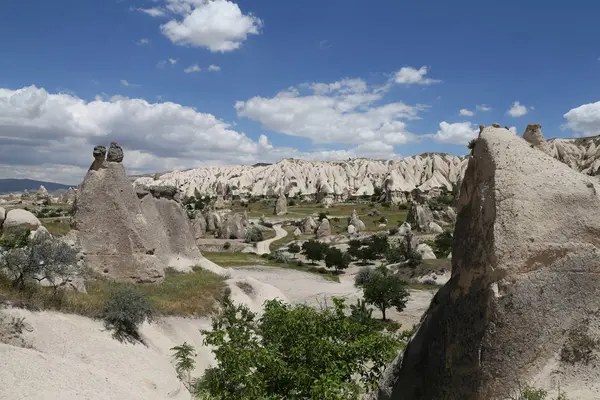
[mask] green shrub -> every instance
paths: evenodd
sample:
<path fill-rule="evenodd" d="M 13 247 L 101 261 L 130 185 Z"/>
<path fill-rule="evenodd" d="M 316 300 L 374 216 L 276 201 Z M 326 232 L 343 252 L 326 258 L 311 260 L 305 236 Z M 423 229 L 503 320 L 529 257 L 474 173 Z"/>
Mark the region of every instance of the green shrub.
<path fill-rule="evenodd" d="M 324 259 L 326 252 L 329 247 L 327 244 L 312 239 L 303 243 L 302 247 L 302 251 L 308 260 L 312 261 L 313 263 Z"/>
<path fill-rule="evenodd" d="M 399 313 L 404 309 L 410 293 L 406 289 L 406 283 L 397 275 L 391 273 L 384 267 L 379 267 L 373 272 L 362 286 L 364 298 L 368 304 L 372 304 L 382 312 L 383 320 L 386 320 L 386 310 L 394 306 Z"/>
<path fill-rule="evenodd" d="M 324 212 L 320 212 L 318 215 L 318 220 L 320 221 L 324 219 L 327 219 L 327 214 Z"/>
<path fill-rule="evenodd" d="M 224 249 L 227 250 L 231 248 L 231 243 L 227 241 L 227 242 L 224 243 L 223 246 Z"/>
<path fill-rule="evenodd" d="M 186 382 L 189 388 L 190 380 L 190 373 L 194 370 L 195 366 L 195 359 L 193 358 L 197 356 L 194 347 L 186 342 L 185 341 L 182 345 L 176 346 L 169 349 L 174 352 L 173 357 L 176 362 L 175 368 L 179 377 L 182 381 Z"/>
<path fill-rule="evenodd" d="M 206 370 L 204 376 L 194 383 L 192 392 L 199 397 L 217 400 L 276 399 L 319 399 L 338 400 L 358 398 L 359 394 L 374 387 L 387 364 L 395 355 L 401 345 L 399 340 L 390 335 L 378 332 L 347 315 L 343 299 L 334 299 L 334 307 L 323 310 L 318 310 L 307 305 L 292 306 L 276 300 L 266 301 L 263 316 L 258 317 L 244 305 L 235 305 L 228 299 L 224 302 L 221 313 L 212 320 L 212 329 L 204 331 L 206 345 L 213 349 L 217 365 Z"/>
<path fill-rule="evenodd" d="M 369 281 L 374 271 L 375 270 L 371 267 L 365 266 L 366 267 L 361 267 L 355 276 L 354 285 L 358 287 L 360 287 Z"/>
<path fill-rule="evenodd" d="M 347 269 L 350 263 L 351 259 L 349 254 L 342 251 L 336 248 L 331 247 L 326 250 L 325 255 L 325 263 L 328 268 L 334 268 L 337 273 L 342 270 Z"/>
<path fill-rule="evenodd" d="M 446 258 L 452 250 L 453 238 L 452 232 L 446 230 L 445 232 L 438 234 L 435 238 L 433 245 L 431 246 L 437 258 Z"/>
<path fill-rule="evenodd" d="M 301 247 L 296 243 L 292 243 L 288 245 L 288 252 L 292 253 L 294 256 L 294 258 L 297 256 L 295 255 L 301 251 Z"/>
<path fill-rule="evenodd" d="M 246 242 L 250 243 L 254 243 L 262 241 L 264 239 L 262 230 L 255 226 L 251 226 L 248 230 L 246 234 L 246 239 L 245 237 Z"/>
<path fill-rule="evenodd" d="M 130 286 L 122 286 L 114 289 L 104 304 L 103 313 L 103 317 L 105 328 L 113 331 L 113 337 L 122 342 L 126 340 L 132 342 L 141 341 L 138 328 L 142 325 L 144 321 L 151 321 L 154 313 L 153 309 L 149 301 L 140 293 L 134 288 Z"/>

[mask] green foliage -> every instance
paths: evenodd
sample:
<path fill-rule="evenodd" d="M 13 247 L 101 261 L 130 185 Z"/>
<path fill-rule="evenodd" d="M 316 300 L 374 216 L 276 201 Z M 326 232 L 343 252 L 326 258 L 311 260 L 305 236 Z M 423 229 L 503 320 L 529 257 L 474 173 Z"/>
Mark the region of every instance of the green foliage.
<path fill-rule="evenodd" d="M 16 236 L 7 238 L 3 246 L 7 250 L 0 256 L 0 270 L 5 270 L 12 281 L 13 287 L 23 290 L 28 282 L 35 281 L 39 282 L 45 281 L 53 287 L 56 295 L 57 290 L 67 284 L 70 278 L 75 272 L 75 265 L 77 261 L 77 252 L 65 242 L 54 238 L 48 232 L 37 232 L 31 241 L 27 234 L 19 232 Z"/>
<path fill-rule="evenodd" d="M 256 399 L 314 399 L 337 400 L 355 399 L 367 388 L 374 387 L 386 365 L 394 356 L 401 343 L 395 337 L 377 332 L 347 314 L 343 299 L 334 299 L 334 309 L 317 310 L 307 305 L 292 306 L 273 299 L 265 303 L 264 314 L 259 318 L 244 305 L 235 305 L 227 298 L 219 315 L 213 319 L 211 330 L 203 331 L 206 345 L 212 347 L 218 364 L 207 370 L 202 378 L 195 382 L 193 392 L 201 398 L 237 400 Z"/>
<path fill-rule="evenodd" d="M 292 244 L 288 245 L 288 252 L 294 254 L 294 259 L 296 256 L 296 254 L 300 253 L 301 249 L 301 247 L 296 243 L 290 243 Z"/>
<path fill-rule="evenodd" d="M 443 258 L 447 257 L 452 250 L 453 236 L 451 232 L 447 231 L 441 233 L 436 236 L 432 247 L 437 258 Z"/>
<path fill-rule="evenodd" d="M 190 373 L 194 370 L 195 366 L 195 359 L 193 358 L 197 356 L 194 347 L 186 342 L 185 341 L 182 345 L 176 346 L 170 349 L 173 353 L 173 357 L 176 362 L 175 368 L 180 379 L 185 380 L 189 383 L 190 379 Z"/>
<path fill-rule="evenodd" d="M 320 212 L 318 215 L 318 220 L 321 221 L 324 219 L 327 219 L 327 214 L 324 212 Z"/>
<path fill-rule="evenodd" d="M 352 257 L 357 259 L 361 257 L 361 254 L 360 249 L 362 246 L 362 241 L 358 239 L 353 239 L 349 241 L 349 247 L 348 252 Z"/>
<path fill-rule="evenodd" d="M 246 239 L 245 237 L 246 242 L 250 243 L 254 243 L 262 241 L 264 238 L 262 230 L 255 226 L 251 226 L 248 230 L 246 234 Z"/>
<path fill-rule="evenodd" d="M 374 269 L 371 267 L 366 266 L 360 268 L 355 277 L 354 285 L 358 287 L 360 287 L 370 280 L 372 273 L 373 275 Z"/>
<path fill-rule="evenodd" d="M 534 387 L 529 385 L 525 385 L 523 389 L 518 392 L 520 392 L 516 399 L 517 400 L 546 400 L 548 395 L 547 391 L 541 389 L 537 389 Z M 568 399 L 565 393 L 559 390 L 558 396 L 554 400 L 568 400 Z"/>
<path fill-rule="evenodd" d="M 227 241 L 227 243 L 226 241 L 223 245 L 223 249 L 226 250 L 230 249 L 231 247 L 231 243 Z"/>
<path fill-rule="evenodd" d="M 189 211 L 200 211 L 204 209 L 207 204 L 210 200 L 207 196 L 205 199 L 204 199 L 193 196 L 184 199 L 183 202 L 184 207 Z"/>
<path fill-rule="evenodd" d="M 329 268 L 334 268 L 337 273 L 342 270 L 347 269 L 350 263 L 351 259 L 349 254 L 342 251 L 336 248 L 331 247 L 326 250 L 325 259 L 326 266 Z"/>
<path fill-rule="evenodd" d="M 296 204 L 296 203 L 295 199 L 291 198 L 293 199 L 289 199 L 288 202 L 288 206 L 295 206 Z"/>
<path fill-rule="evenodd" d="M 150 302 L 139 292 L 134 288 L 130 286 L 122 286 L 114 289 L 104 304 L 103 317 L 105 328 L 113 331 L 113 337 L 122 342 L 126 340 L 132 342 L 141 341 L 138 329 L 143 322 L 152 320 L 154 312 Z"/>
<path fill-rule="evenodd" d="M 25 229 L 21 229 L 13 233 L 0 238 L 0 248 L 7 250 L 26 247 L 29 243 L 29 231 Z"/>
<path fill-rule="evenodd" d="M 394 306 L 399 313 L 404 309 L 410 293 L 406 289 L 406 283 L 399 276 L 392 274 L 384 267 L 380 267 L 375 269 L 366 282 L 362 284 L 363 296 L 367 303 L 375 306 L 382 312 L 383 318 L 386 321 L 386 310 Z"/>
<path fill-rule="evenodd" d="M 477 141 L 476 137 L 468 142 L 467 147 L 472 152 L 474 149 Z"/>
<path fill-rule="evenodd" d="M 312 239 L 303 243 L 302 247 L 302 251 L 306 258 L 314 263 L 324 259 L 327 250 L 329 246 L 326 244 Z"/>
<path fill-rule="evenodd" d="M 366 244 L 370 249 L 373 255 L 374 259 L 383 257 L 389 248 L 389 245 L 387 237 L 382 235 L 374 235 L 367 239 Z"/>

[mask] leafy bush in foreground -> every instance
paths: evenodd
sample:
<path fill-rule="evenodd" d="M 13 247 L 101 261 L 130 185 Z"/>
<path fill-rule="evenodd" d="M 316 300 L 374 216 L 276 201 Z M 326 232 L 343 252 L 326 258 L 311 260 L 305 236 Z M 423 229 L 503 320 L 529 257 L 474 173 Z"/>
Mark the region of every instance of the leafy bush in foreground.
<path fill-rule="evenodd" d="M 354 399 L 368 387 L 375 385 L 387 362 L 393 358 L 400 344 L 399 340 L 392 336 L 381 333 L 345 313 L 346 309 L 343 299 L 334 299 L 334 308 L 320 311 L 305 305 L 290 306 L 277 300 L 266 301 L 264 314 L 259 318 L 244 305 L 235 305 L 227 298 L 220 314 L 213 319 L 211 330 L 201 332 L 205 337 L 205 345 L 212 346 L 218 365 L 208 369 L 202 378 L 194 383 L 193 392 L 201 398 L 220 399 L 326 399 L 331 400 Z"/>
<path fill-rule="evenodd" d="M 129 342 L 142 341 L 138 329 L 145 320 L 151 321 L 154 313 L 152 306 L 146 298 L 134 288 L 130 286 L 122 286 L 114 290 L 104 304 L 103 317 L 105 328 L 113 330 L 113 337 L 120 341 L 131 341 Z"/>

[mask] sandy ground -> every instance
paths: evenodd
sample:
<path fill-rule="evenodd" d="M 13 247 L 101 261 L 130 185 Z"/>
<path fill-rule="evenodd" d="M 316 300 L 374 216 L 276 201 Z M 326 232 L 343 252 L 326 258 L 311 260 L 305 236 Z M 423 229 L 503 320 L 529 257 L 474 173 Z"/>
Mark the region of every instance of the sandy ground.
<path fill-rule="evenodd" d="M 295 270 L 272 267 L 256 266 L 255 267 L 233 268 L 234 276 L 248 276 L 275 287 L 281 291 L 291 303 L 296 304 L 304 303 L 316 306 L 327 301 L 330 306 L 332 297 L 341 297 L 347 299 L 347 304 L 355 303 L 357 298 L 362 298 L 361 290 L 354 287 L 354 277 L 359 268 L 355 267 L 349 268 L 344 275 L 340 276 L 340 283 L 328 280 L 318 275 Z M 393 309 L 387 312 L 389 318 L 401 323 L 404 329 L 408 329 L 418 322 L 429 305 L 434 293 L 430 291 L 411 290 L 411 295 L 405 310 L 400 313 Z M 382 314 L 376 309 L 372 316 L 380 318 Z"/>

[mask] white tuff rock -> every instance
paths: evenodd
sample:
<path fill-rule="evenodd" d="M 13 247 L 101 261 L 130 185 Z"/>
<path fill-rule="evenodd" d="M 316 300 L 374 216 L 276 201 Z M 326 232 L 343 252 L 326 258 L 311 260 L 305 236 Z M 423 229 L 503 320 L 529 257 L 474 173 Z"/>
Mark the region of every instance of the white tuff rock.
<path fill-rule="evenodd" d="M 37 217 L 30 212 L 26 210 L 22 209 L 15 209 L 7 211 L 5 219 L 2 225 L 3 233 L 5 234 L 17 231 L 21 229 L 25 229 L 30 231 L 34 231 L 38 229 L 41 225 L 41 223 Z"/>

